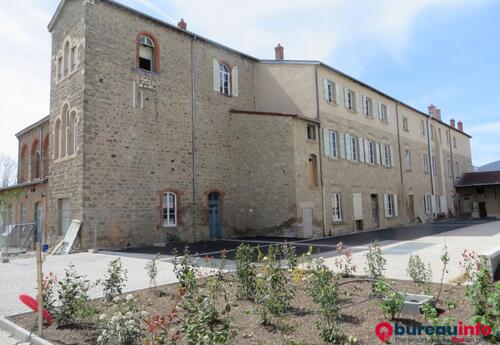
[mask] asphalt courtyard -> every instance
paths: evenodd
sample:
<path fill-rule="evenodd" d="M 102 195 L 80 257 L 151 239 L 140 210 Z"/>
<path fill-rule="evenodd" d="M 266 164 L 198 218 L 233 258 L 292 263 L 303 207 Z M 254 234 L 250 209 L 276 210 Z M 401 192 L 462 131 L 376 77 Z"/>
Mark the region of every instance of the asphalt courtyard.
<path fill-rule="evenodd" d="M 492 220 L 448 220 L 437 222 L 374 230 L 342 235 L 311 239 L 306 239 L 275 237 L 245 237 L 196 242 L 187 244 L 170 244 L 164 247 L 154 247 L 132 248 L 116 251 L 115 254 L 136 257 L 140 257 L 154 255 L 158 253 L 166 257 L 173 257 L 175 253 L 182 255 L 187 248 L 191 256 L 220 258 L 224 254 L 229 260 L 233 259 L 238 246 L 243 243 L 260 248 L 264 252 L 272 244 L 288 243 L 295 246 L 296 250 L 299 255 L 307 252 L 311 246 L 314 254 L 329 255 L 335 255 L 337 243 L 341 242 L 350 247 L 356 252 L 365 250 L 367 245 L 376 240 L 382 243 L 405 241 L 410 241 L 429 236 L 437 235 L 446 232 L 466 227 L 490 223 Z"/>

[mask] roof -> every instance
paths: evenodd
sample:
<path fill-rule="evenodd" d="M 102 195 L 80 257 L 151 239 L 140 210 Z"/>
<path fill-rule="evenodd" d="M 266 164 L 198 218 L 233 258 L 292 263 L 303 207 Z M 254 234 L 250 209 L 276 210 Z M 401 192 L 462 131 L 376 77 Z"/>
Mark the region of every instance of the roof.
<path fill-rule="evenodd" d="M 296 113 L 273 112 L 265 111 L 250 111 L 246 110 L 230 109 L 230 112 L 236 114 L 257 115 L 266 116 L 287 117 L 294 118 L 306 121 L 315 123 L 319 123 L 320 122 L 316 119 L 309 118 Z"/>
<path fill-rule="evenodd" d="M 496 171 L 474 172 L 464 173 L 460 180 L 454 185 L 457 187 L 464 187 L 479 186 L 500 185 L 500 170 Z"/>
<path fill-rule="evenodd" d="M 114 0 L 99 0 L 102 1 L 140 16 L 178 32 L 189 36 L 195 39 L 200 40 L 244 57 L 254 61 L 266 64 L 310 64 L 319 65 L 331 70 L 387 98 L 412 110 L 425 117 L 430 118 L 451 129 L 472 139 L 470 135 L 455 128 L 446 123 L 399 100 L 365 83 L 318 60 L 273 60 L 259 59 L 247 54 L 231 48 L 199 35 L 187 30 L 184 30 L 175 25 L 166 22 L 137 10 L 120 3 Z M 59 5 L 48 26 L 48 30 L 51 31 L 63 7 L 65 2 L 70 0 L 61 0 Z M 95 0 L 87 0 L 90 1 L 97 1 Z"/>
<path fill-rule="evenodd" d="M 44 123 L 49 121 L 49 117 L 47 114 L 47 116 L 23 129 L 14 135 L 19 138 L 22 135 L 39 126 Z"/>
<path fill-rule="evenodd" d="M 35 185 L 44 184 L 48 182 L 48 178 L 44 178 L 46 179 L 39 179 L 31 181 L 18 184 L 6 187 L 0 188 L 0 193 L 6 191 L 16 189 L 33 186 Z"/>

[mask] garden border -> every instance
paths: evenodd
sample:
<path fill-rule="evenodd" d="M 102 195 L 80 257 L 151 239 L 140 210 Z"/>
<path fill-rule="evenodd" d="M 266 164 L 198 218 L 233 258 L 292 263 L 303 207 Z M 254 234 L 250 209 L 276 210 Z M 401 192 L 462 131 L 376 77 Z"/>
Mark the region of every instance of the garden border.
<path fill-rule="evenodd" d="M 20 341 L 29 342 L 30 345 L 54 345 L 46 340 L 41 338 L 33 333 L 30 340 L 30 332 L 22 327 L 11 321 L 7 319 L 2 317 L 0 320 L 0 329 L 8 333 L 15 338 Z"/>

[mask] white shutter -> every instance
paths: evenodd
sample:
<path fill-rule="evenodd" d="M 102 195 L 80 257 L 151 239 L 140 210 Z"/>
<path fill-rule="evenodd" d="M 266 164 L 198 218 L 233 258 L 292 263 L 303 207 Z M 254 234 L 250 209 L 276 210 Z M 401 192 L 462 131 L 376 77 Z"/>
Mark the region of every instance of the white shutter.
<path fill-rule="evenodd" d="M 362 95 L 362 100 L 361 98 L 362 104 L 362 113 L 364 116 L 367 112 L 366 107 L 366 102 L 365 100 L 366 96 Z"/>
<path fill-rule="evenodd" d="M 378 106 L 379 110 L 378 108 L 379 119 L 381 120 L 383 119 L 382 116 L 383 116 L 382 107 L 383 104 L 379 102 Z"/>
<path fill-rule="evenodd" d="M 448 213 L 447 203 L 447 199 L 445 195 L 441 195 L 440 198 L 440 207 L 442 212 L 447 213 Z"/>
<path fill-rule="evenodd" d="M 335 102 L 338 104 L 340 104 L 340 92 L 339 85 L 336 83 L 334 83 L 335 93 Z"/>
<path fill-rule="evenodd" d="M 347 110 L 348 108 L 348 89 L 344 87 L 344 105 Z"/>
<path fill-rule="evenodd" d="M 362 112 L 362 104 L 361 106 L 362 95 L 358 93 L 355 93 L 355 102 L 356 112 Z"/>
<path fill-rule="evenodd" d="M 398 217 L 399 216 L 398 205 L 398 197 L 396 193 L 395 195 L 394 193 L 393 198 L 394 206 L 393 204 L 394 209 L 394 213 L 395 217 Z"/>
<path fill-rule="evenodd" d="M 233 67 L 231 75 L 232 83 L 231 85 L 232 89 L 232 96 L 238 97 L 239 95 L 239 87 L 238 82 L 239 78 L 238 73 L 238 67 L 236 66 L 234 67 Z"/>
<path fill-rule="evenodd" d="M 354 216 L 354 220 L 362 220 L 363 218 L 362 196 L 362 194 L 360 193 L 353 193 L 353 204 Z"/>
<path fill-rule="evenodd" d="M 324 96 L 324 100 L 328 102 L 329 101 L 328 96 L 328 80 L 325 78 L 323 78 L 323 84 Z"/>
<path fill-rule="evenodd" d="M 373 116 L 378 118 L 379 116 L 379 102 L 378 102 L 375 100 L 372 101 L 373 114 L 372 114 Z"/>
<path fill-rule="evenodd" d="M 431 195 L 431 211 L 432 213 L 436 212 L 437 207 L 436 202 L 435 196 L 433 195 Z"/>
<path fill-rule="evenodd" d="M 345 143 L 346 159 L 351 160 L 352 160 L 352 150 L 351 141 L 351 137 L 349 134 L 345 134 Z"/>
<path fill-rule="evenodd" d="M 386 109 L 386 121 L 389 122 L 389 107 L 387 104 Z"/>
<path fill-rule="evenodd" d="M 390 164 L 388 164 L 392 167 L 396 166 L 394 165 L 394 161 L 393 146 L 391 145 L 389 145 L 390 159 Z"/>
<path fill-rule="evenodd" d="M 325 156 L 330 157 L 334 154 L 331 151 L 330 139 L 329 130 L 326 128 L 324 128 L 324 136 L 323 134 L 324 140 L 324 152 Z"/>
<path fill-rule="evenodd" d="M 380 164 L 379 157 L 379 149 L 378 144 L 374 142 L 374 163 L 376 164 Z"/>
<path fill-rule="evenodd" d="M 368 140 L 363 139 L 364 144 L 365 156 L 365 162 L 370 163 L 370 159 L 369 142 Z"/>
<path fill-rule="evenodd" d="M 342 133 L 338 132 L 337 139 L 337 144 L 339 145 L 340 153 L 340 158 L 345 159 L 346 159 L 345 144 L 344 133 Z"/>
<path fill-rule="evenodd" d="M 383 155 L 382 146 L 379 142 L 379 144 L 377 144 L 378 148 L 378 152 L 379 156 L 378 158 L 379 162 L 380 165 L 384 165 Z"/>
<path fill-rule="evenodd" d="M 359 157 L 360 162 L 365 162 L 365 151 L 364 146 L 365 148 L 364 142 L 365 144 L 364 138 L 359 138 L 359 146 L 358 144 L 359 150 Z"/>
<path fill-rule="evenodd" d="M 385 217 L 388 218 L 390 216 L 388 210 L 389 212 L 389 205 L 388 194 L 384 194 L 384 209 Z"/>
<path fill-rule="evenodd" d="M 220 77 L 219 62 L 215 59 L 213 59 L 213 85 L 214 91 L 220 92 Z"/>

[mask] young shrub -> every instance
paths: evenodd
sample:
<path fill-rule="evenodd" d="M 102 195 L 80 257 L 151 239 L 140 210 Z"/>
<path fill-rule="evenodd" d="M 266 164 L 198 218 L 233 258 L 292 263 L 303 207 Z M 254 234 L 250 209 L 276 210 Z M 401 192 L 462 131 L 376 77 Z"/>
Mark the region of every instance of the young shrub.
<path fill-rule="evenodd" d="M 86 280 L 84 276 L 78 275 L 74 269 L 74 265 L 69 265 L 69 268 L 66 269 L 64 278 L 58 282 L 59 286 L 58 285 L 59 306 L 57 307 L 55 320 L 58 326 L 61 327 L 70 326 L 75 324 L 81 320 L 86 319 L 94 314 L 96 312 L 89 305 L 89 299 L 88 292 L 91 286 L 88 280 Z"/>
<path fill-rule="evenodd" d="M 262 259 L 262 264 L 261 273 L 257 274 L 256 279 L 256 292 L 255 296 L 256 310 L 263 324 L 270 324 L 272 317 L 279 317 L 290 309 L 290 302 L 294 295 L 295 291 L 295 286 L 288 281 L 286 273 L 281 267 L 281 262 L 279 258 L 280 251 L 280 247 L 276 245 L 270 245 L 268 251 L 268 255 Z"/>
<path fill-rule="evenodd" d="M 127 281 L 127 270 L 123 268 L 123 266 L 120 257 L 111 261 L 108 266 L 107 271 L 107 275 L 102 283 L 103 287 L 104 296 L 107 301 L 112 301 L 114 297 L 122 294 L 123 288 Z"/>
<path fill-rule="evenodd" d="M 323 340 L 327 342 L 338 343 L 342 340 L 343 336 L 340 323 L 341 318 L 340 314 L 338 290 L 338 276 L 333 274 L 331 270 L 324 265 L 323 259 L 317 259 L 310 267 L 310 275 L 306 289 L 307 292 L 319 307 L 321 318 L 316 321 L 316 326 L 320 332 Z"/>
<path fill-rule="evenodd" d="M 256 266 L 254 262 L 255 256 L 255 249 L 247 244 L 242 244 L 237 248 L 236 255 L 236 274 L 239 284 L 239 288 L 237 294 L 239 298 L 246 299 L 253 299 L 255 296 L 256 282 L 255 284 L 256 270 Z"/>
<path fill-rule="evenodd" d="M 42 287 L 43 307 L 52 314 L 55 310 L 55 297 L 54 295 L 57 282 L 57 277 L 50 271 L 46 276 L 45 273 L 42 277 Z"/>
<path fill-rule="evenodd" d="M 334 263 L 338 270 L 340 270 L 342 277 L 352 277 L 356 270 L 356 266 L 352 262 L 352 251 L 349 247 L 344 245 L 342 241 L 336 244 L 336 251 L 340 254 L 335 259 Z"/>
<path fill-rule="evenodd" d="M 284 260 L 286 260 L 289 270 L 293 270 L 297 267 L 298 261 L 296 250 L 295 246 L 286 243 L 282 245 L 281 244 L 280 250 L 281 248 L 281 255 Z"/>
<path fill-rule="evenodd" d="M 127 295 L 125 298 L 117 296 L 113 300 L 112 314 L 110 318 L 105 314 L 103 314 L 98 318 L 101 322 L 103 330 L 97 341 L 98 345 L 106 345 L 110 344 L 115 345 L 140 345 L 144 334 L 144 318 L 148 315 L 144 312 L 140 312 L 137 305 L 137 301 L 134 295 Z"/>
<path fill-rule="evenodd" d="M 441 261 L 443 266 L 441 273 L 440 285 L 438 293 L 436 299 L 438 301 L 440 297 L 441 294 L 444 281 L 444 277 L 447 272 L 447 264 L 448 266 L 450 260 L 447 247 L 448 246 L 444 245 L 442 250 L 442 254 L 440 258 Z"/>
<path fill-rule="evenodd" d="M 404 302 L 404 295 L 400 293 L 389 288 L 385 282 L 380 280 L 373 284 L 375 294 L 381 298 L 380 307 L 382 311 L 386 317 L 390 317 L 391 320 L 394 320 L 397 314 L 399 314 L 403 306 Z"/>
<path fill-rule="evenodd" d="M 158 253 L 153 257 L 152 257 L 151 261 L 147 263 L 145 267 L 147 274 L 149 278 L 149 283 L 151 288 L 153 287 L 157 287 L 157 283 L 156 279 L 158 274 L 158 263 L 161 257 L 159 253 Z"/>
<path fill-rule="evenodd" d="M 375 241 L 369 244 L 368 251 L 366 254 L 367 266 L 365 269 L 366 273 L 372 278 L 379 279 L 383 278 L 383 273 L 386 269 L 386 264 L 387 262 L 383 255 L 378 241 Z"/>
<path fill-rule="evenodd" d="M 414 282 L 419 283 L 427 284 L 431 281 L 432 277 L 432 273 L 430 265 L 427 268 L 421 258 L 417 255 L 411 255 L 408 262 L 407 273 L 409 277 L 411 277 Z"/>
<path fill-rule="evenodd" d="M 174 270 L 176 276 L 182 287 L 186 289 L 188 293 L 192 292 L 197 288 L 196 281 L 199 271 L 196 261 L 193 263 L 191 263 L 189 251 L 186 246 L 183 257 L 180 260 L 175 251 L 173 260 Z"/>

